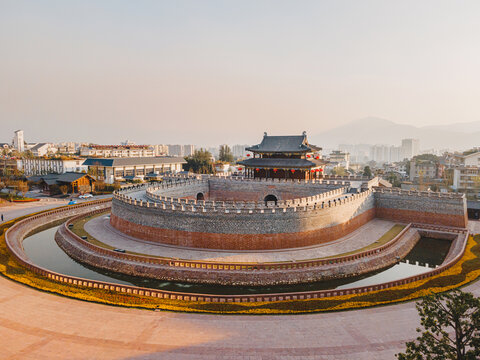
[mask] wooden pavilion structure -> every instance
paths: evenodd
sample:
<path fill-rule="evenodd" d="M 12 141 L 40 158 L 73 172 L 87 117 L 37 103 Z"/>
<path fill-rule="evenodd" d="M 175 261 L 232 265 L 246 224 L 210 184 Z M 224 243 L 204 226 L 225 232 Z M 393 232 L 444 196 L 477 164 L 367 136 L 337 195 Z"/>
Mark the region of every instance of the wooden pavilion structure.
<path fill-rule="evenodd" d="M 268 136 L 266 132 L 260 144 L 245 148 L 252 154 L 247 154 L 248 159 L 238 162 L 245 167 L 245 173 L 247 177 L 260 178 L 299 179 L 303 180 L 318 179 L 323 177 L 325 163 L 321 158 L 321 148 L 308 143 L 306 132 L 299 136 Z"/>

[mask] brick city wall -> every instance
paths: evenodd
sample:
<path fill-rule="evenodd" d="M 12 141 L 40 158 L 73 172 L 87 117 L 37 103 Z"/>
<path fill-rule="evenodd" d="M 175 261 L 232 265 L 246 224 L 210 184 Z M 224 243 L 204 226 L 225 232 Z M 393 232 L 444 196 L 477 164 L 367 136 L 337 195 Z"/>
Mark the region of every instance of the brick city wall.
<path fill-rule="evenodd" d="M 412 222 L 466 228 L 468 220 L 466 210 L 466 201 L 464 197 L 456 194 L 452 195 L 448 195 L 435 193 L 418 193 L 405 191 L 385 190 L 378 189 L 374 194 L 377 217 L 407 223 Z"/>
<path fill-rule="evenodd" d="M 332 241 L 346 235 L 375 217 L 373 193 L 368 191 L 361 194 L 351 195 L 336 206 L 332 201 L 331 206 L 315 208 L 311 206 L 294 207 L 259 210 L 251 213 L 247 211 L 232 212 L 214 211 L 182 211 L 175 209 L 142 206 L 130 204 L 116 198 L 112 202 L 111 224 L 123 232 L 146 240 L 182 246 L 222 249 L 249 249 L 253 250 L 286 248 L 306 246 Z"/>
<path fill-rule="evenodd" d="M 271 182 L 271 183 L 256 181 L 233 181 L 229 179 L 212 178 L 208 180 L 209 192 L 208 199 L 213 200 L 254 201 L 263 201 L 267 195 L 272 195 L 276 196 L 278 200 L 289 200 L 301 198 L 312 197 L 319 194 L 341 186 L 342 185 L 327 185 L 320 182 L 316 183 L 309 182 L 305 183 L 279 182 Z"/>
<path fill-rule="evenodd" d="M 170 187 L 162 188 L 162 195 L 167 197 L 178 198 L 185 198 L 196 199 L 197 193 L 202 193 L 206 196 L 209 190 L 208 181 L 207 180 L 203 181 L 193 181 L 186 186 L 174 186 Z"/>
<path fill-rule="evenodd" d="M 115 194 L 112 204 L 111 224 L 123 232 L 142 239 L 174 245 L 191 247 L 236 250 L 255 250 L 276 249 L 307 246 L 331 241 L 346 235 L 375 217 L 406 223 L 410 222 L 465 228 L 467 223 L 466 202 L 462 195 L 425 192 L 411 192 L 394 189 L 377 188 L 357 194 L 347 194 L 341 184 L 310 183 L 243 181 L 224 179 L 210 179 L 166 188 L 158 188 L 159 194 L 146 192 L 149 201 L 136 200 L 128 196 L 128 189 L 119 194 Z M 270 191 L 279 195 L 296 192 L 297 197 L 301 191 L 311 196 L 289 200 L 280 200 L 277 206 L 268 207 L 261 201 L 203 201 L 188 200 L 164 196 L 165 192 L 179 196 L 202 190 L 210 187 L 209 195 L 223 197 L 227 194 L 256 193 L 263 197 L 264 193 Z M 327 192 L 333 185 L 338 187 Z"/>
<path fill-rule="evenodd" d="M 336 225 L 331 226 L 308 231 L 273 233 L 256 233 L 252 234 L 238 233 L 221 233 L 190 231 L 185 231 L 141 225 L 131 222 L 112 214 L 110 220 L 112 226 L 125 233 L 131 236 L 149 241 L 178 246 L 215 249 L 232 250 L 262 250 L 291 248 L 309 246 L 329 242 L 345 236 L 371 220 L 375 217 L 375 209 L 370 209 L 353 218 Z M 284 231 L 290 231 L 288 228 Z M 225 217 L 224 221 L 228 221 Z"/>

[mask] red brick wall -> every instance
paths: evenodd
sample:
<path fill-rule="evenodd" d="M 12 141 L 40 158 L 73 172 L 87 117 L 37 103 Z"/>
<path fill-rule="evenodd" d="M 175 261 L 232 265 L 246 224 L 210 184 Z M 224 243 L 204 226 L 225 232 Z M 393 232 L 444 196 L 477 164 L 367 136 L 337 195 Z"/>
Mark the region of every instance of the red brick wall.
<path fill-rule="evenodd" d="M 407 223 L 413 222 L 414 223 L 421 223 L 439 225 L 466 228 L 467 226 L 467 217 L 460 215 L 454 215 L 435 213 L 414 211 L 412 210 L 403 210 L 391 208 L 376 208 L 376 216 L 380 218 Z"/>
<path fill-rule="evenodd" d="M 233 234 L 213 233 L 191 232 L 157 228 L 148 226 L 140 225 L 127 221 L 112 214 L 110 220 L 112 226 L 127 234 L 140 239 L 167 244 L 188 247 L 233 250 L 261 250 L 291 248 L 309 246 L 329 242 L 347 235 L 359 227 L 371 220 L 375 217 L 375 209 L 370 209 L 344 223 L 329 227 L 311 231 L 294 233 L 258 234 Z"/>

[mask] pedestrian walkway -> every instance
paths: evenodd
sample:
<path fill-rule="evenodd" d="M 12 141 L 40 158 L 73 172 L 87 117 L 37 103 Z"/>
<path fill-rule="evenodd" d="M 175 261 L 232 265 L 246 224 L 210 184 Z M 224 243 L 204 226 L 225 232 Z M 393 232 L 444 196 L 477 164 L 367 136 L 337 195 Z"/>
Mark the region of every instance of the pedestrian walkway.
<path fill-rule="evenodd" d="M 91 236 L 108 245 L 136 253 L 192 260 L 203 260 L 229 262 L 271 262 L 313 259 L 332 256 L 360 249 L 373 243 L 394 226 L 394 222 L 378 219 L 374 219 L 350 234 L 335 241 L 305 248 L 261 251 L 236 251 L 208 250 L 179 247 L 149 242 L 132 237 L 121 232 L 110 225 L 108 216 L 99 216 L 87 222 L 84 227 Z"/>

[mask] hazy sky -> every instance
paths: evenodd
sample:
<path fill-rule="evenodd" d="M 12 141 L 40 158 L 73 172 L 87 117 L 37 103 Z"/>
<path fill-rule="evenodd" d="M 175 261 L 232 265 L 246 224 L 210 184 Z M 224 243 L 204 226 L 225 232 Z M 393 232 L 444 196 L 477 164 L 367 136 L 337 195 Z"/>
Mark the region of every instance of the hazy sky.
<path fill-rule="evenodd" d="M 197 144 L 256 143 L 265 131 L 274 134 L 300 133 L 306 129 L 310 135 L 364 116 L 379 116 L 396 122 L 417 125 L 430 125 L 480 120 L 480 1 L 405 1 L 339 1 L 245 1 L 156 0 L 148 1 L 42 1 L 0 0 L 0 141 L 11 141 L 15 129 L 23 128 L 27 141 L 90 141 L 100 143 L 117 143 L 127 138 L 138 143 L 193 143 Z"/>

